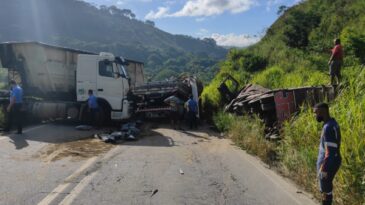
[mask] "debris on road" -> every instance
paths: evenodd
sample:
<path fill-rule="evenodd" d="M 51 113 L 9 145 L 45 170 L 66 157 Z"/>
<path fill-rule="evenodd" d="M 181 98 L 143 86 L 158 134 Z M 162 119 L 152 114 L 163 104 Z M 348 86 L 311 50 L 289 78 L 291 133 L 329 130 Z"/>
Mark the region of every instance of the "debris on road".
<path fill-rule="evenodd" d="M 182 169 L 179 170 L 181 175 L 184 175 L 184 173 Z"/>
<path fill-rule="evenodd" d="M 124 124 L 122 125 L 120 131 L 115 131 L 111 133 L 96 134 L 95 137 L 101 140 L 106 143 L 110 143 L 114 144 L 123 141 L 133 141 L 137 140 L 139 135 L 141 132 L 139 128 L 136 127 L 139 126 L 143 123 L 139 121 L 136 122 L 133 122 Z"/>
<path fill-rule="evenodd" d="M 88 131 L 92 129 L 94 127 L 87 125 L 78 125 L 80 126 L 76 126 L 75 129 L 84 131 Z"/>
<path fill-rule="evenodd" d="M 105 153 L 112 149 L 113 145 L 105 143 L 100 143 L 100 140 L 91 138 L 84 139 L 80 139 L 73 141 L 53 144 L 49 144 L 40 149 L 37 153 L 32 156 L 32 158 L 40 158 L 43 162 L 48 163 L 64 159 L 65 158 L 69 158 L 74 161 L 77 161 L 97 156 Z"/>
<path fill-rule="evenodd" d="M 152 192 L 151 197 L 155 195 L 158 191 L 158 189 L 154 189 Z"/>

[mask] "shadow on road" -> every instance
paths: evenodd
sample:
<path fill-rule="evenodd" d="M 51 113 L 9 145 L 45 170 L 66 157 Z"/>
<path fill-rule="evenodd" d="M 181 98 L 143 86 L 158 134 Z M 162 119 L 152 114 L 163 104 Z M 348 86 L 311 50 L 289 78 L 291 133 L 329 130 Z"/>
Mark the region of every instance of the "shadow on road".
<path fill-rule="evenodd" d="M 18 134 L 13 134 L 15 135 L 10 135 L 9 138 L 14 145 L 17 150 L 19 150 L 29 146 L 28 142 L 26 141 L 27 135 L 25 134 L 20 135 Z"/>
<path fill-rule="evenodd" d="M 144 133 L 142 137 L 137 141 L 126 142 L 120 143 L 120 145 L 139 146 L 146 146 L 165 147 L 170 147 L 177 146 L 172 138 L 168 136 L 165 136 L 162 134 L 161 133 L 150 130 L 149 129 L 148 134 L 146 134 Z"/>

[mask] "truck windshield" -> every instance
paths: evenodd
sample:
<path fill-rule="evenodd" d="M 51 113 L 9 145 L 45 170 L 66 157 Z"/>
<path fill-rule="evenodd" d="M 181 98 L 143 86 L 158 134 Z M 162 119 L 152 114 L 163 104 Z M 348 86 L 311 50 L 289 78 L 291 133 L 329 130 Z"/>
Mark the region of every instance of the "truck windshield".
<path fill-rule="evenodd" d="M 120 74 L 122 75 L 120 76 L 127 78 L 128 76 L 125 69 L 123 65 L 119 64 L 117 64 L 118 69 Z"/>

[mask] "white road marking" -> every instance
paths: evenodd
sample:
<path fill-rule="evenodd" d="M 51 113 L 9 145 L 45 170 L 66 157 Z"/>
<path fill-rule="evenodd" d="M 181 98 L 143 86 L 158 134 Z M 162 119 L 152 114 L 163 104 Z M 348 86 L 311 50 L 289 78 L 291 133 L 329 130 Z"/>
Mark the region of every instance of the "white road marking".
<path fill-rule="evenodd" d="M 69 195 L 68 195 L 61 201 L 59 205 L 71 205 L 72 203 L 76 198 L 83 190 L 91 181 L 96 175 L 97 173 L 96 171 L 82 179 L 78 185 L 71 191 Z"/>
<path fill-rule="evenodd" d="M 71 185 L 73 184 L 71 180 L 79 176 L 95 163 L 97 159 L 97 157 L 93 157 L 93 158 L 88 159 L 81 167 L 63 181 L 65 182 L 63 183 L 58 186 L 48 195 L 40 202 L 39 201 L 38 205 L 46 205 L 50 204 L 54 200 L 61 194 Z"/>

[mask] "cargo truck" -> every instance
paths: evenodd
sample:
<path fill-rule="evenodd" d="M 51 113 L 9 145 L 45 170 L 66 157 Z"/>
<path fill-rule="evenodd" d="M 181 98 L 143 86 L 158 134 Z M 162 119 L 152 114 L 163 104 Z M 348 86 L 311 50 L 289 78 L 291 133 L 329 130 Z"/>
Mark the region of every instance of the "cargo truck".
<path fill-rule="evenodd" d="M 143 69 L 143 63 L 136 61 L 124 59 L 109 53 L 103 53 L 97 54 L 85 51 L 48 45 L 37 42 L 26 42 L 16 43 L 11 42 L 0 44 L 0 68 L 7 71 L 8 78 L 16 80 L 23 88 L 25 101 L 24 105 L 25 109 L 30 116 L 40 119 L 60 119 L 65 118 L 82 120 L 86 115 L 86 102 L 88 98 L 88 90 L 91 89 L 97 97 L 100 108 L 100 117 L 102 121 L 115 120 L 124 120 L 130 118 L 133 112 L 132 104 L 129 99 L 130 92 L 131 88 L 144 84 Z M 1 102 L 4 106 L 9 100 L 9 87 L 5 84 L 1 93 Z"/>

